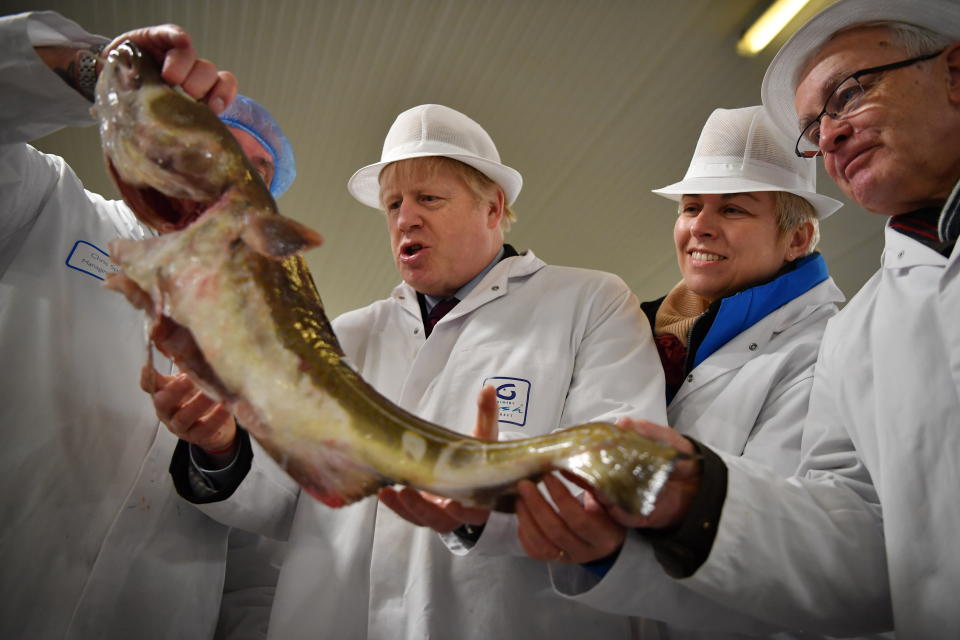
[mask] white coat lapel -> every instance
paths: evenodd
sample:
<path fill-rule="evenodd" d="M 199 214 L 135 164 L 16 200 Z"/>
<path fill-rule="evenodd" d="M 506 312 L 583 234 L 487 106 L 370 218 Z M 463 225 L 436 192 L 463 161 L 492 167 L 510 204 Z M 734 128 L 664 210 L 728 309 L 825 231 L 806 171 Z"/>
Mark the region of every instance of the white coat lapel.
<path fill-rule="evenodd" d="M 522 255 L 505 259 L 493 268 L 463 301 L 441 319 L 433 330 L 429 340 L 425 340 L 418 350 L 401 390 L 399 404 L 408 410 L 415 412 L 436 379 L 447 365 L 463 330 L 466 317 L 487 304 L 504 296 L 508 292 L 511 279 L 525 278 L 543 267 L 544 263 L 533 255 L 531 250 Z M 419 304 L 415 298 L 415 293 L 408 285 L 401 285 L 395 292 L 402 291 L 404 299 L 398 301 L 406 311 L 420 315 Z"/>

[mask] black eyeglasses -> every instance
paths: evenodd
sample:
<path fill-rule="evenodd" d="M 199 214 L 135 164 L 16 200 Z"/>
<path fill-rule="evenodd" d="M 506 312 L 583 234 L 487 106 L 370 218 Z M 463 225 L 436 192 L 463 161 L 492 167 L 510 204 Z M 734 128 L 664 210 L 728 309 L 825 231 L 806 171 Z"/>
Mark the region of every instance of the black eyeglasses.
<path fill-rule="evenodd" d="M 908 66 L 937 57 L 944 49 L 936 52 L 884 65 L 860 70 L 848 76 L 838 84 L 826 101 L 819 115 L 804 128 L 795 146 L 795 152 L 798 157 L 811 158 L 822 154 L 819 145 L 821 119 L 825 114 L 836 120 L 851 115 L 861 106 L 864 95 L 878 82 L 880 73 Z"/>

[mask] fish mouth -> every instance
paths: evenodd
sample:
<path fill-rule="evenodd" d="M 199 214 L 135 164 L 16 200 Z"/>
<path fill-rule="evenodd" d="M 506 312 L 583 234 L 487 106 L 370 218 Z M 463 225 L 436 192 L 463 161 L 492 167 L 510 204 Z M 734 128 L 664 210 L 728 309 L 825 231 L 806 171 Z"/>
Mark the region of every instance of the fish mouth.
<path fill-rule="evenodd" d="M 183 230 L 233 193 L 241 193 L 255 204 L 276 214 L 276 207 L 235 137 L 207 106 L 163 81 L 156 61 L 128 40 L 110 51 L 98 81 L 94 109 L 98 119 L 108 171 L 121 194 L 140 222 L 161 233 Z"/>
<path fill-rule="evenodd" d="M 171 197 L 154 188 L 146 186 L 140 187 L 129 184 L 121 179 L 112 162 L 108 158 L 107 163 L 109 171 L 122 196 L 140 221 L 158 232 L 165 233 L 185 229 L 200 217 L 203 213 L 214 205 L 216 201 L 201 201 Z"/>
<path fill-rule="evenodd" d="M 143 76 L 141 72 L 143 53 L 138 46 L 131 41 L 126 40 L 109 52 L 108 56 L 111 60 L 114 87 L 120 90 L 127 91 L 134 91 L 142 87 L 143 81 Z"/>

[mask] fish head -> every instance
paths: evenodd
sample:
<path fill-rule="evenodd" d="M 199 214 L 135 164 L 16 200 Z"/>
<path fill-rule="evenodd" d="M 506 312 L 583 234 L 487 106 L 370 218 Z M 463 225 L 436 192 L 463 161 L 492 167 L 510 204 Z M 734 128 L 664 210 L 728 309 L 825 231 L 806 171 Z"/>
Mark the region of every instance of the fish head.
<path fill-rule="evenodd" d="M 226 198 L 241 198 L 257 210 L 276 214 L 276 206 L 266 186 L 230 131 L 208 107 L 163 81 L 157 61 L 127 40 L 110 51 L 98 79 L 93 112 L 98 121 L 107 168 L 123 197 L 141 222 L 162 233 L 183 229 Z"/>

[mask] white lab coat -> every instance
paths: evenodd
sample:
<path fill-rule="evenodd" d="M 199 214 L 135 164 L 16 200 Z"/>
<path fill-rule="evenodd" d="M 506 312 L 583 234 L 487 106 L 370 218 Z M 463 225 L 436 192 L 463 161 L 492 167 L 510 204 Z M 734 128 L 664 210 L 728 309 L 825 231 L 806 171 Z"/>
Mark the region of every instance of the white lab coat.
<path fill-rule="evenodd" d="M 67 124 L 90 124 L 89 105 L 36 57 L 27 35 L 26 16 L 0 18 L 0 358 L 4 372 L 0 412 L 4 443 L 0 449 L 0 572 L 0 638 L 208 638 L 213 633 L 222 580 L 227 530 L 175 495 L 167 468 L 176 439 L 158 423 L 150 398 L 138 388 L 139 373 L 146 356 L 143 316 L 119 294 L 101 289 L 103 275 L 112 268 L 106 255 L 107 242 L 117 237 L 142 238 L 145 232 L 125 206 L 87 192 L 61 158 L 41 153 L 24 143 Z M 35 18 L 79 45 L 103 40 L 48 12 Z M 168 373 L 168 362 L 156 363 Z"/>
<path fill-rule="evenodd" d="M 416 295 L 408 285 L 397 286 L 391 297 L 338 318 L 333 326 L 348 356 L 367 380 L 384 395 L 421 417 L 469 434 L 476 419 L 475 399 L 484 382 L 493 377 L 511 378 L 522 395 L 530 392 L 521 412 L 507 410 L 500 417 L 524 425 L 500 425 L 516 434 L 531 436 L 594 419 L 613 419 L 622 415 L 665 419 L 662 371 L 648 324 L 636 299 L 618 277 L 597 272 L 546 266 L 530 252 L 500 261 L 456 308 L 441 320 L 426 342 Z M 258 468 L 256 453 L 252 470 L 230 499 L 200 507 L 236 525 L 282 536 L 292 520 L 288 555 L 282 569 L 269 632 L 275 639 L 342 638 L 620 638 L 633 636 L 635 620 L 563 601 L 552 592 L 543 563 L 519 557 L 453 556 L 434 532 L 408 524 L 372 498 L 335 511 L 294 490 L 284 478 L 273 478 Z M 491 535 L 503 535 L 510 518 L 488 524 Z"/>
<path fill-rule="evenodd" d="M 956 249 L 949 259 L 888 227 L 881 268 L 828 326 L 822 346 L 804 434 L 800 479 L 782 480 L 740 460 L 724 455 L 729 471 L 729 488 L 712 554 L 696 574 L 684 581 L 690 588 L 775 621 L 840 633 L 856 633 L 895 625 L 897 635 L 905 639 L 955 638 L 960 628 L 958 597 L 960 586 L 960 508 L 957 495 L 960 480 L 960 333 L 957 322 L 960 306 L 960 255 Z"/>
<path fill-rule="evenodd" d="M 837 313 L 837 304 L 845 298 L 830 278 L 777 309 L 715 351 L 689 374 L 668 407 L 668 425 L 718 450 L 766 465 L 776 474 L 785 478 L 794 474 L 799 464 L 802 427 L 813 382 L 815 362 L 827 321 Z M 778 627 L 715 603 L 687 589 L 664 573 L 647 541 L 632 531 L 612 567 L 602 579 L 576 565 L 550 565 L 555 589 L 571 599 L 608 611 L 644 616 L 643 638 L 723 638 L 754 637 L 774 633 Z"/>
<path fill-rule="evenodd" d="M 231 529 L 228 541 L 228 551 L 223 592 L 214 640 L 261 640 L 267 637 L 268 624 L 276 587 L 286 548 L 286 543 L 238 529 Z"/>

